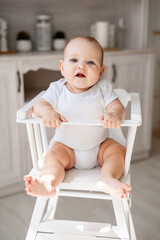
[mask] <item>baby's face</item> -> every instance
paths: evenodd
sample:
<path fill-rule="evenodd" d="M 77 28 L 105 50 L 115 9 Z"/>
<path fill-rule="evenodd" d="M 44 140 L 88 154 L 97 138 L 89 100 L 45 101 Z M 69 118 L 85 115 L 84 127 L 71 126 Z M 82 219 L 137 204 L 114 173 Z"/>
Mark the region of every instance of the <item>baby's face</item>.
<path fill-rule="evenodd" d="M 67 82 L 66 85 L 71 92 L 76 93 L 82 92 L 87 90 L 97 82 L 100 78 L 104 71 L 104 66 L 101 66 L 101 59 L 102 57 L 100 48 L 94 42 L 90 42 L 85 39 L 78 38 L 73 40 L 68 44 L 68 45 L 65 51 L 64 56 L 64 61 L 60 61 L 60 66 L 62 75 L 64 76 Z"/>

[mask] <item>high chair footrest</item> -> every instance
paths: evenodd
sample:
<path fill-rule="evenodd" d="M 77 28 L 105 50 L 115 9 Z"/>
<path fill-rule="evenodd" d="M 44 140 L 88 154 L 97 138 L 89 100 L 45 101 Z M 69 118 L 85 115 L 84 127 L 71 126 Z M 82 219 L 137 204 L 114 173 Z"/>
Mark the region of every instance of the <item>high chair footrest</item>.
<path fill-rule="evenodd" d="M 116 234 L 113 232 L 111 224 L 104 223 L 88 222 L 79 221 L 59 220 L 55 220 L 51 221 L 41 222 L 38 229 L 38 232 L 43 232 L 44 230 L 49 233 L 60 234 L 65 234 L 63 235 L 70 234 L 75 234 L 75 236 L 90 236 L 94 237 L 95 236 L 100 237 L 104 237 L 108 235 L 108 237 L 116 237 Z"/>
<path fill-rule="evenodd" d="M 107 200 L 112 200 L 112 199 L 111 195 L 101 192 L 94 192 L 90 191 L 92 192 L 84 191 L 77 191 L 65 190 L 67 191 L 63 190 L 60 190 L 58 194 L 59 196 L 68 197 L 84 198 L 95 199 L 102 199 L 104 200 L 109 199 Z"/>
<path fill-rule="evenodd" d="M 37 236 L 35 240 L 43 240 L 41 239 L 46 240 L 113 240 L 113 238 L 103 237 L 98 237 L 98 238 L 95 236 L 79 236 L 72 234 L 65 234 L 53 233 L 49 233 L 39 232 L 38 231 Z M 114 240 L 119 240 L 119 238 L 114 238 Z"/>

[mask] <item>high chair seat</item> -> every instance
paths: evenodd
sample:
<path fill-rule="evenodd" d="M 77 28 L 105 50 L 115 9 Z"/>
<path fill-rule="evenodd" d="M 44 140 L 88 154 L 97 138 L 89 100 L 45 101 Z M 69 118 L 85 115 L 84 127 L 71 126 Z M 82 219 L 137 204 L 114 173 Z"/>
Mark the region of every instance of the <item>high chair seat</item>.
<path fill-rule="evenodd" d="M 38 197 L 36 202 L 31 221 L 27 235 L 26 240 L 74 240 L 92 240 L 97 239 L 101 240 L 108 239 L 136 240 L 136 235 L 132 218 L 131 209 L 131 197 L 123 199 L 119 199 L 97 190 L 95 186 L 100 177 L 101 167 L 96 167 L 88 170 L 82 170 L 74 168 L 66 171 L 65 180 L 56 188 L 57 192 L 55 196 L 50 198 L 44 197 Z M 82 221 L 58 220 L 54 217 L 58 206 L 59 197 L 64 197 L 96 199 L 109 200 L 112 202 L 115 216 L 117 226 L 110 223 L 86 222 Z M 124 90 L 118 89 L 116 91 L 120 99 L 126 108 L 128 101 L 131 101 L 131 106 L 130 119 L 122 121 L 121 128 L 117 129 L 109 129 L 109 137 L 110 137 L 119 142 L 126 147 L 125 166 L 124 174 L 120 181 L 130 184 L 130 165 L 133 148 L 137 127 L 141 125 L 141 112 L 139 99 L 139 95 L 136 93 L 126 93 Z M 31 175 L 38 176 L 43 165 L 44 157 L 49 148 L 45 126 L 42 125 L 42 119 L 35 118 L 32 113 L 32 108 L 36 101 L 42 96 L 44 92 L 42 92 L 17 112 L 17 122 L 26 123 L 28 135 L 33 165 L 33 168 L 30 173 Z M 68 122 L 62 124 L 93 125 L 102 127 L 102 123 L 94 121 L 89 123 L 87 122 Z M 122 127 L 127 127 L 128 130 L 125 138 L 121 130 Z"/>
<path fill-rule="evenodd" d="M 97 182 L 100 178 L 101 174 L 101 167 L 98 166 L 88 170 L 84 170 L 73 168 L 69 170 L 66 170 L 65 178 L 63 182 L 57 187 L 57 189 L 62 190 L 79 190 L 92 191 L 99 192 L 99 190 L 95 187 Z M 130 175 L 128 174 L 126 175 L 121 177 L 121 182 L 123 182 L 127 184 L 130 184 Z M 40 171 L 38 171 L 34 169 L 33 168 L 29 175 L 32 175 L 38 177 L 40 176 Z"/>
<path fill-rule="evenodd" d="M 82 190 L 99 192 L 99 191 L 95 186 L 97 182 L 100 178 L 101 174 L 101 167 L 95 167 L 95 168 L 87 170 L 82 170 L 74 168 L 70 170 L 66 171 L 66 175 L 64 181 L 60 184 L 59 188 L 62 189 L 71 189 Z M 129 177 L 129 175 L 128 175 L 121 177 L 121 181 L 124 182 L 128 184 L 130 184 Z"/>

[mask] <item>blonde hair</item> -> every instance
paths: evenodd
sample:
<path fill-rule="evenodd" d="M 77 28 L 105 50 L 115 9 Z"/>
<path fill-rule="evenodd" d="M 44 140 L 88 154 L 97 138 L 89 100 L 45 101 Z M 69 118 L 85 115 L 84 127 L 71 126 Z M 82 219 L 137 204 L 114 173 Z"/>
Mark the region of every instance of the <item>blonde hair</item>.
<path fill-rule="evenodd" d="M 67 48 L 67 47 L 71 41 L 75 40 L 76 39 L 83 39 L 87 41 L 95 43 L 96 45 L 99 49 L 101 53 L 101 67 L 103 64 L 103 58 L 104 54 L 103 49 L 102 47 L 96 39 L 90 36 L 80 36 L 73 38 L 70 40 L 69 41 L 65 47 L 64 50 L 64 54 L 65 56 L 65 52 Z"/>

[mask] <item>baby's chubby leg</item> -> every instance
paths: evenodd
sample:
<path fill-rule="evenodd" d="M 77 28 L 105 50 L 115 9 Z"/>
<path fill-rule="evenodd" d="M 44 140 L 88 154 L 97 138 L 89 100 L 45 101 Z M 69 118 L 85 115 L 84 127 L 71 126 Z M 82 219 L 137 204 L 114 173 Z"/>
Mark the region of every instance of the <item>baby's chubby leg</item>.
<path fill-rule="evenodd" d="M 50 196 L 54 196 L 56 193 L 56 186 L 60 184 L 63 180 L 65 176 L 65 170 L 69 169 L 73 167 L 75 162 L 75 158 L 73 150 L 65 145 L 59 142 L 55 142 L 48 153 L 45 156 L 44 166 L 43 167 L 41 171 L 40 177 L 35 177 L 27 175 L 24 178 L 26 186 L 26 193 L 32 196 L 46 196 L 44 197 Z"/>
<path fill-rule="evenodd" d="M 112 139 L 108 139 L 102 143 L 98 154 L 98 162 L 101 167 L 102 165 L 101 175 L 101 179 L 97 182 L 96 187 L 100 190 L 104 192 L 108 193 L 119 198 L 126 198 L 129 194 L 132 188 L 132 187 L 127 184 L 124 183 L 119 180 L 122 176 L 124 172 L 125 162 L 125 156 L 126 148 L 121 145 L 117 142 Z"/>

